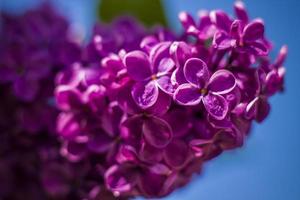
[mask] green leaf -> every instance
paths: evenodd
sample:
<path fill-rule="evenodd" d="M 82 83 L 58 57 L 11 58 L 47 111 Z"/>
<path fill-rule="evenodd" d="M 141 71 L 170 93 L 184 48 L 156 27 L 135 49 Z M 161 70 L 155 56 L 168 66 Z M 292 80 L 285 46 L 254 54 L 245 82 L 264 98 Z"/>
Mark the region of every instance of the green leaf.
<path fill-rule="evenodd" d="M 151 26 L 159 24 L 166 26 L 167 24 L 162 4 L 160 0 L 101 0 L 99 6 L 99 16 L 102 21 L 106 22 L 110 22 L 116 17 L 123 15 L 130 15 L 135 17 L 147 26 Z"/>

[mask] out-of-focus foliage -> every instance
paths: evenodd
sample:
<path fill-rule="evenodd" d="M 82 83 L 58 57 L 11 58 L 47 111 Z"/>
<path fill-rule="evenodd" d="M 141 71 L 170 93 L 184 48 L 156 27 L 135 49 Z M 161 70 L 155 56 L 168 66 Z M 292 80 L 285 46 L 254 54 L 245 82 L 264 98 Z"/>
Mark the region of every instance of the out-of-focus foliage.
<path fill-rule="evenodd" d="M 99 16 L 103 21 L 108 22 L 109 22 L 117 16 L 124 15 L 132 15 L 137 18 L 141 21 L 147 26 L 150 26 L 158 24 L 162 25 L 166 25 L 167 24 L 162 4 L 160 0 L 102 0 L 100 4 L 99 5 Z"/>

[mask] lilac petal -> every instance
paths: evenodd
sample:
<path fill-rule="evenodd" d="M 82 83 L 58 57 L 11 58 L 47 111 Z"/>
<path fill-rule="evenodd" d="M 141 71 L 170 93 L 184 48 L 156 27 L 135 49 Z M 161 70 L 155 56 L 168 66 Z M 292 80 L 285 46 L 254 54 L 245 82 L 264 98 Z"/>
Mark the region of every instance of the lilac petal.
<path fill-rule="evenodd" d="M 148 36 L 144 37 L 140 44 L 140 47 L 145 51 L 149 53 L 151 51 L 152 47 L 156 45 L 159 41 L 158 40 L 155 36 Z"/>
<path fill-rule="evenodd" d="M 22 77 L 18 79 L 14 82 L 13 88 L 14 90 L 14 94 L 22 100 L 25 101 L 32 101 L 36 96 L 38 92 L 39 88 L 39 84 L 35 81 L 31 80 L 27 80 L 26 78 Z"/>
<path fill-rule="evenodd" d="M 262 87 L 265 85 L 266 81 L 266 75 L 267 77 L 266 71 L 262 68 L 257 68 L 255 73 L 254 75 L 255 81 L 258 85 L 257 91 L 256 95 L 258 96 L 261 92 L 262 91 Z"/>
<path fill-rule="evenodd" d="M 172 101 L 172 97 L 169 95 L 165 93 L 160 91 L 158 97 L 158 98 L 155 104 L 147 109 L 146 112 L 150 114 L 161 116 L 165 114 L 169 109 L 171 105 Z"/>
<path fill-rule="evenodd" d="M 220 95 L 210 93 L 204 97 L 203 100 L 204 105 L 209 114 L 213 117 L 218 120 L 221 120 L 225 118 L 228 112 L 228 103 L 225 98 Z"/>
<path fill-rule="evenodd" d="M 122 60 L 119 55 L 113 54 L 111 54 L 106 57 L 105 57 L 101 60 L 101 64 L 104 68 L 108 68 L 114 70 L 112 71 L 116 71 L 122 69 L 124 66 Z M 99 69 L 95 71 L 97 71 L 98 71 L 98 73 L 96 72 L 95 72 L 97 77 L 97 74 L 98 76 L 99 71 Z M 90 71 L 94 71 L 93 67 L 92 70 L 87 70 Z M 95 76 L 95 74 L 91 74 L 89 75 Z"/>
<path fill-rule="evenodd" d="M 257 74 L 257 70 L 253 68 L 245 68 L 243 69 L 235 69 L 235 71 L 233 71 L 235 78 L 236 76 L 237 84 L 238 87 L 241 91 L 241 101 L 244 101 L 249 102 L 254 99 L 256 95 L 260 92 L 260 84 L 257 77 L 256 72 Z"/>
<path fill-rule="evenodd" d="M 82 97 L 83 102 L 88 104 L 91 108 L 92 110 L 96 112 L 100 111 L 100 112 L 105 108 L 106 104 L 105 93 L 106 89 L 103 86 L 99 85 L 90 85 L 84 93 Z"/>
<path fill-rule="evenodd" d="M 178 139 L 173 139 L 170 143 L 166 148 L 164 152 L 164 158 L 167 164 L 172 167 L 174 168 L 178 168 L 184 166 L 187 162 L 189 158 L 189 148 L 187 144 L 182 140 Z"/>
<path fill-rule="evenodd" d="M 199 88 L 197 88 L 189 84 L 181 84 L 176 90 L 173 97 L 176 102 L 182 105 L 190 105 L 190 106 L 199 104 L 201 101 L 201 94 L 199 90 Z"/>
<path fill-rule="evenodd" d="M 207 10 L 200 10 L 197 14 L 200 20 L 200 23 L 198 25 L 199 30 L 204 31 L 208 30 L 207 29 L 207 28 L 212 27 L 212 22 L 210 18 L 209 13 Z"/>
<path fill-rule="evenodd" d="M 243 23 L 239 20 L 235 20 L 232 24 L 231 27 L 230 34 L 233 38 L 238 40 L 239 38 L 240 40 L 241 32 L 242 32 L 241 28 L 242 24 L 240 23 Z"/>
<path fill-rule="evenodd" d="M 288 51 L 288 48 L 285 44 L 284 46 L 282 46 L 278 55 L 274 63 L 274 67 L 278 69 L 278 68 L 282 67 L 283 64 L 286 59 Z"/>
<path fill-rule="evenodd" d="M 231 23 L 232 23 L 230 18 L 229 17 L 224 11 L 218 10 L 217 11 L 213 11 L 211 14 L 212 21 L 215 23 L 218 28 L 228 33 L 230 30 Z"/>
<path fill-rule="evenodd" d="M 210 145 L 213 141 L 212 140 L 204 139 L 194 139 L 192 140 L 191 140 L 189 144 L 191 146 L 189 147 L 195 148 L 195 150 L 198 148 L 202 148 L 206 146 L 206 145 Z"/>
<path fill-rule="evenodd" d="M 144 52 L 140 51 L 132 51 L 125 56 L 124 61 L 126 68 L 127 66 L 127 71 L 130 77 L 137 81 L 142 81 L 150 77 L 152 73 L 151 70 L 150 63 L 148 57 Z"/>
<path fill-rule="evenodd" d="M 159 164 L 150 165 L 148 168 L 149 172 L 156 174 L 163 175 L 169 175 L 171 172 L 170 168 L 164 164 L 158 163 Z"/>
<path fill-rule="evenodd" d="M 159 91 L 155 81 L 151 81 L 147 82 L 137 82 L 133 87 L 131 93 L 133 98 L 137 105 L 141 107 L 142 109 L 146 109 L 152 106 L 156 103 L 159 93 Z"/>
<path fill-rule="evenodd" d="M 247 103 L 243 102 L 239 103 L 232 111 L 232 114 L 235 114 L 233 115 L 231 115 L 237 117 L 244 116 L 246 107 L 247 107 Z"/>
<path fill-rule="evenodd" d="M 203 157 L 207 156 L 207 154 L 209 150 L 213 144 L 212 145 L 213 141 L 212 140 L 202 139 L 194 139 L 190 141 L 189 145 L 194 152 L 196 157 Z"/>
<path fill-rule="evenodd" d="M 181 23 L 182 23 L 183 27 L 187 29 L 190 26 L 196 26 L 196 24 L 193 19 L 193 17 L 186 12 L 180 12 L 178 16 Z"/>
<path fill-rule="evenodd" d="M 143 127 L 143 123 L 144 121 L 142 115 L 135 115 L 128 118 L 120 125 L 121 131 L 120 135 L 121 135 L 122 140 L 123 140 L 128 144 L 132 145 L 133 146 L 140 145 L 140 142 L 142 138 L 142 135 L 141 135 Z"/>
<path fill-rule="evenodd" d="M 253 41 L 260 39 L 262 39 L 264 36 L 264 25 L 262 21 L 260 20 L 256 20 L 248 24 L 245 28 L 243 33 L 243 37 L 244 41 L 248 42 Z"/>
<path fill-rule="evenodd" d="M 247 106 L 245 112 L 245 116 L 247 119 L 251 119 L 255 118 L 257 112 L 258 106 L 259 97 L 257 97 L 251 101 Z"/>
<path fill-rule="evenodd" d="M 269 50 L 268 49 L 265 44 L 264 44 L 260 42 L 252 42 L 250 48 L 251 48 L 250 51 L 252 53 L 255 55 L 262 56 L 264 56 L 268 55 Z"/>
<path fill-rule="evenodd" d="M 113 141 L 114 140 L 110 137 L 109 137 L 104 131 L 97 134 L 93 134 L 90 138 L 89 136 L 89 140 L 87 144 L 88 149 L 93 152 L 98 153 L 103 153 L 108 151 L 112 145 Z"/>
<path fill-rule="evenodd" d="M 223 130 L 219 132 L 216 134 L 214 139 L 217 144 L 222 148 L 220 149 L 226 150 L 235 148 L 240 147 L 243 143 L 243 135 L 238 131 L 236 131 L 232 129 L 233 130 Z"/>
<path fill-rule="evenodd" d="M 244 24 L 248 23 L 249 19 L 247 11 L 246 11 L 244 3 L 241 1 L 236 1 L 235 5 L 234 3 L 234 8 L 236 17 L 244 23 L 246 23 Z"/>
<path fill-rule="evenodd" d="M 164 183 L 164 184 L 160 193 L 161 196 L 165 196 L 169 194 L 173 191 L 174 191 L 175 188 L 178 183 L 178 179 L 179 179 L 178 173 L 175 172 L 168 176 Z M 186 180 L 189 178 L 183 178 L 181 179 L 186 179 Z M 180 181 L 183 182 L 183 180 Z M 184 183 L 183 184 L 184 186 Z"/>
<path fill-rule="evenodd" d="M 63 71 L 58 73 L 56 77 L 56 83 L 62 85 L 69 85 L 74 87 L 74 88 L 78 86 L 81 83 L 83 76 L 84 78 L 81 64 L 77 63 L 74 63 L 72 66 Z"/>
<path fill-rule="evenodd" d="M 207 116 L 209 123 L 213 126 L 211 127 L 218 128 L 224 128 L 222 129 L 231 128 L 232 126 L 232 122 L 231 122 L 229 117 L 227 117 L 222 120 L 217 120 L 212 117 L 209 114 L 208 117 Z"/>
<path fill-rule="evenodd" d="M 152 146 L 145 142 L 143 142 L 139 151 L 139 158 L 143 161 L 149 163 L 157 163 L 161 161 L 163 157 L 163 154 L 161 153 L 161 149 L 156 148 Z"/>
<path fill-rule="evenodd" d="M 214 34 L 213 42 L 213 46 L 219 49 L 220 50 L 226 50 L 232 47 L 236 44 L 236 41 L 231 39 L 228 35 L 228 34 L 222 31 L 219 31 Z"/>
<path fill-rule="evenodd" d="M 204 88 L 209 79 L 209 71 L 208 71 L 206 63 L 200 59 L 196 58 L 192 58 L 188 60 L 187 60 L 184 67 L 184 73 L 186 80 L 195 86 L 200 88 Z"/>
<path fill-rule="evenodd" d="M 241 99 L 241 92 L 239 88 L 237 87 L 236 86 L 233 90 L 228 93 L 223 95 L 229 104 L 229 109 L 232 110 L 240 103 Z"/>
<path fill-rule="evenodd" d="M 244 133 L 246 135 L 250 132 L 252 123 L 251 122 L 251 121 L 244 118 L 244 117 L 242 118 L 238 116 L 234 115 L 232 115 L 231 118 L 232 121 L 235 126 L 235 130 L 236 128 L 240 133 Z"/>
<path fill-rule="evenodd" d="M 176 41 L 171 44 L 169 52 L 177 67 L 183 66 L 186 60 L 192 56 L 192 52 L 191 48 L 187 43 L 183 42 L 178 42 Z"/>
<path fill-rule="evenodd" d="M 112 145 L 104 155 L 103 153 L 105 160 L 105 162 L 109 164 L 110 165 L 115 164 L 117 157 L 119 148 L 119 144 L 115 142 L 116 143 L 112 143 Z"/>
<path fill-rule="evenodd" d="M 100 68 L 96 67 L 91 67 L 84 69 L 82 72 L 82 84 L 85 86 L 95 85 L 99 85 L 100 83 L 100 78 L 102 74 L 102 70 Z M 111 62 L 106 61 L 109 63 L 111 68 L 114 67 L 114 64 L 117 65 L 111 61 Z"/>
<path fill-rule="evenodd" d="M 63 150 L 62 154 L 67 157 L 69 161 L 73 162 L 77 162 L 83 158 L 86 154 L 86 147 L 85 143 L 79 143 L 71 141 L 69 143 L 68 141 L 63 149 Z"/>
<path fill-rule="evenodd" d="M 285 71 L 284 69 L 285 68 L 278 68 L 284 70 L 284 71 L 280 73 L 284 74 L 282 75 L 279 74 L 278 70 L 272 70 L 268 73 L 266 77 L 266 81 L 265 85 L 266 87 L 266 91 L 267 95 L 271 96 L 277 92 L 282 90 L 284 86 L 283 87 L 284 81 L 283 76 L 284 75 Z"/>
<path fill-rule="evenodd" d="M 176 87 L 182 84 L 187 83 L 186 79 L 185 79 L 183 71 L 183 67 L 178 67 L 180 68 L 176 68 L 172 74 L 171 77 L 171 81 L 172 85 L 174 85 Z"/>
<path fill-rule="evenodd" d="M 143 173 L 140 177 L 139 183 L 139 187 L 142 192 L 149 197 L 155 197 L 160 196 L 160 194 L 163 188 L 163 186 L 166 180 L 167 176 L 163 174 L 159 174 L 151 171 L 152 170 L 147 170 L 147 171 Z M 158 171 L 158 172 L 162 171 L 161 169 L 156 171 Z"/>
<path fill-rule="evenodd" d="M 56 99 L 56 103 L 59 108 L 63 110 L 69 110 L 73 108 L 79 108 L 82 104 L 81 95 L 79 91 L 75 88 L 74 88 L 64 85 L 60 86 L 58 86 L 55 92 Z"/>
<path fill-rule="evenodd" d="M 268 115 L 270 111 L 270 106 L 266 98 L 257 97 L 253 100 L 247 105 L 245 114 L 246 118 L 250 119 L 253 118 L 259 123 L 261 123 Z"/>
<path fill-rule="evenodd" d="M 105 180 L 107 188 L 117 194 L 124 192 L 128 192 L 129 191 L 133 188 L 136 183 L 136 174 L 133 169 L 130 168 L 132 167 L 125 165 L 112 165 L 105 173 Z"/>
<path fill-rule="evenodd" d="M 166 71 L 163 70 L 171 70 L 169 69 L 174 67 L 174 66 L 173 62 L 170 60 L 165 60 L 168 62 L 164 63 L 163 63 L 166 58 L 169 58 L 169 50 L 171 43 L 169 42 L 161 42 L 154 46 L 151 51 L 150 54 L 149 58 L 152 64 L 153 68 L 153 73 L 156 74 L 162 73 Z M 166 64 L 167 64 L 167 66 L 163 65 Z"/>
<path fill-rule="evenodd" d="M 136 149 L 133 147 L 129 145 L 122 145 L 119 147 L 119 151 L 116 157 L 116 159 L 118 162 L 119 163 L 133 162 L 137 162 L 138 161 Z"/>
<path fill-rule="evenodd" d="M 75 119 L 74 115 L 70 113 L 60 113 L 60 114 L 57 119 L 57 132 L 63 137 L 67 139 L 73 139 L 80 134 L 81 131 L 79 122 Z"/>
<path fill-rule="evenodd" d="M 122 119 L 124 113 L 122 109 L 119 107 L 118 102 L 114 101 L 113 101 L 107 105 L 104 111 L 102 111 L 101 121 L 101 125 L 102 129 L 104 129 L 105 132 L 112 137 L 114 137 L 118 135 L 119 131 L 119 125 Z"/>
<path fill-rule="evenodd" d="M 119 105 L 122 109 L 125 112 L 129 114 L 133 114 L 140 113 L 141 109 L 135 102 L 131 94 L 131 88 L 132 88 L 131 84 L 128 84 L 123 87 L 122 86 L 117 94 L 117 101 Z"/>
<path fill-rule="evenodd" d="M 175 88 L 173 84 L 172 85 L 172 81 L 170 75 L 164 75 L 166 76 L 162 76 L 156 79 L 156 81 L 158 85 L 159 88 L 164 92 L 168 94 L 173 94 L 175 92 Z"/>
<path fill-rule="evenodd" d="M 93 188 L 89 191 L 87 199 L 95 200 L 101 198 L 101 199 L 110 200 L 115 200 L 116 198 L 111 192 L 106 189 L 105 190 L 102 186 L 96 185 L 97 186 L 93 186 Z"/>
<path fill-rule="evenodd" d="M 180 12 L 178 16 L 181 23 L 183 27 L 188 34 L 191 34 L 197 36 L 199 34 L 199 30 L 196 28 L 196 24 L 191 15 L 190 15 L 186 12 Z"/>
<path fill-rule="evenodd" d="M 209 81 L 208 89 L 215 94 L 225 94 L 230 92 L 235 88 L 236 84 L 236 80 L 234 76 L 230 71 L 222 69 L 215 72 L 211 77 Z"/>
<path fill-rule="evenodd" d="M 170 58 L 164 58 L 160 61 L 157 71 L 158 71 L 157 75 L 160 76 L 158 75 L 163 75 L 170 72 L 174 69 L 175 65 L 174 61 Z"/>
<path fill-rule="evenodd" d="M 146 141 L 151 145 L 157 148 L 163 148 L 168 145 L 171 140 L 173 136 L 173 134 L 170 126 L 167 122 L 162 119 L 156 117 L 153 117 L 145 119 L 143 126 L 143 137 L 144 135 Z"/>

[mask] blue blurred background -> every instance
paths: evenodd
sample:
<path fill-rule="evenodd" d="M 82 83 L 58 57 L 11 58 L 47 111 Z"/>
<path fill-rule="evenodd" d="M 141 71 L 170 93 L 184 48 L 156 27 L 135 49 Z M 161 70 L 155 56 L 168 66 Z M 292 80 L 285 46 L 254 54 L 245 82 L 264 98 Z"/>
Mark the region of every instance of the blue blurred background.
<path fill-rule="evenodd" d="M 269 117 L 262 125 L 255 125 L 251 135 L 243 148 L 228 152 L 205 165 L 202 175 L 195 178 L 192 184 L 164 199 L 169 200 L 254 200 L 300 200 L 300 132 L 299 128 L 300 122 L 300 33 L 300 0 L 245 0 L 246 5 L 252 17 L 260 17 L 264 19 L 267 29 L 267 35 L 274 43 L 275 48 L 274 57 L 282 44 L 287 44 L 289 48 L 289 56 L 285 65 L 287 69 L 286 86 L 286 93 L 275 96 L 271 101 L 273 108 Z M 59 10 L 72 21 L 75 29 L 85 30 L 87 38 L 91 28 L 97 17 L 97 0 L 52 0 Z M 177 19 L 177 13 L 182 10 L 190 11 L 194 16 L 199 9 L 212 9 L 219 8 L 231 13 L 234 0 L 162 0 L 168 21 L 173 28 L 180 32 L 180 26 Z M 38 4 L 40 0 L 0 0 L 0 10 L 4 10 L 19 13 Z"/>

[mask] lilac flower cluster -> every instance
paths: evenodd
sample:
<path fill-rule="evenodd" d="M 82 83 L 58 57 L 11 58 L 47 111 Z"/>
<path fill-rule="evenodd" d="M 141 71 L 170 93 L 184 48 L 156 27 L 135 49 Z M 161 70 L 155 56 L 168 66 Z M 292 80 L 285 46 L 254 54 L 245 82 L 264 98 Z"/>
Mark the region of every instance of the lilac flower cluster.
<path fill-rule="evenodd" d="M 69 68 L 57 76 L 55 93 L 57 106 L 62 110 L 57 120 L 57 129 L 63 141 L 62 154 L 70 161 L 75 163 L 88 161 L 102 170 L 97 174 L 104 182 L 106 187 L 117 197 L 125 197 L 142 196 L 151 198 L 166 196 L 177 188 L 185 185 L 190 181 L 193 174 L 200 172 L 203 163 L 215 157 L 225 150 L 232 149 L 242 146 L 245 138 L 249 133 L 253 121 L 262 122 L 270 112 L 269 97 L 283 90 L 285 70 L 282 65 L 288 51 L 284 45 L 273 63 L 268 55 L 272 47 L 264 35 L 265 26 L 261 19 L 250 20 L 242 2 L 237 2 L 234 7 L 236 18 L 231 17 L 221 10 L 201 11 L 197 22 L 186 12 L 179 13 L 179 19 L 184 28 L 184 34 L 178 38 L 164 29 L 157 29 L 151 34 L 144 35 L 141 41 L 131 43 L 127 36 L 133 31 L 138 32 L 136 27 L 124 26 L 120 35 L 125 35 L 122 46 L 118 45 L 119 39 L 105 40 L 96 33 L 84 52 L 90 52 L 91 45 L 96 59 L 80 59 Z"/>
<path fill-rule="evenodd" d="M 8 94 L 12 96 L 19 102 L 18 115 L 19 124 L 22 129 L 32 133 L 36 133 L 42 130 L 46 130 L 53 129 L 56 113 L 53 113 L 54 108 L 53 101 L 54 78 L 57 72 L 74 61 L 80 53 L 80 47 L 70 36 L 68 29 L 68 24 L 66 20 L 55 12 L 48 4 L 44 4 L 38 9 L 31 10 L 20 16 L 13 16 L 5 13 L 1 13 L 1 36 L 0 40 L 1 44 L 0 53 L 0 82 L 5 88 L 9 88 Z"/>
<path fill-rule="evenodd" d="M 0 199 L 57 199 L 92 200 L 127 199 L 138 196 L 149 198 L 162 197 L 189 183 L 193 175 L 200 172 L 203 164 L 226 150 L 241 147 L 254 121 L 260 123 L 268 116 L 270 109 L 269 98 L 278 92 L 283 91 L 285 70 L 283 64 L 287 54 L 287 46 L 282 47 L 275 61 L 270 60 L 269 52 L 274 48 L 265 36 L 265 26 L 261 19 L 250 20 L 242 2 L 237 2 L 234 7 L 235 19 L 220 10 L 199 12 L 199 18 L 196 22 L 187 12 L 180 12 L 179 18 L 184 30 L 183 34 L 178 36 L 166 28 L 158 27 L 148 30 L 132 18 L 128 17 L 119 18 L 110 24 L 96 24 L 90 41 L 85 45 L 79 43 L 70 32 L 68 22 L 47 4 L 18 16 L 1 13 L 0 18 L 0 175 Z"/>

